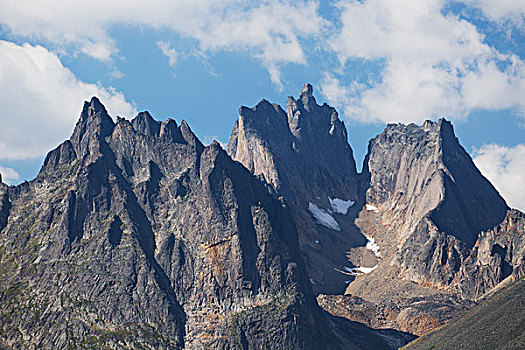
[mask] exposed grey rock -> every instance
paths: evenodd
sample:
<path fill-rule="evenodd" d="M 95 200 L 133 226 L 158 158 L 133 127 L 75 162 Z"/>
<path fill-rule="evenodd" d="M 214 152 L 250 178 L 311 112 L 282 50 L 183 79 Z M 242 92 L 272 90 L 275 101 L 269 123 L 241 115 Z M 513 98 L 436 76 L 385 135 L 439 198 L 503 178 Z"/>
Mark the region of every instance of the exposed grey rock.
<path fill-rule="evenodd" d="M 365 202 L 378 208 L 377 213 L 364 209 L 356 222 L 358 226 L 366 235 L 374 238 L 379 245 L 383 256 L 373 273 L 357 277 L 348 287 L 346 293 L 365 299 L 379 309 L 393 302 L 406 311 L 414 308 L 411 301 L 417 297 L 439 301 L 434 310 L 449 309 L 447 313 L 441 314 L 433 310 L 426 310 L 413 318 L 409 323 L 426 314 L 433 317 L 440 325 L 458 315 L 462 305 L 472 306 L 476 301 L 510 275 L 517 279 L 523 275 L 524 222 L 521 213 L 509 209 L 494 187 L 481 175 L 468 154 L 460 145 L 449 122 L 443 119 L 436 123 L 428 121 L 421 126 L 396 124 L 388 125 L 384 132 L 370 141 L 368 154 L 364 166 L 364 175 L 369 179 Z M 429 322 L 411 330 L 419 335 L 426 332 L 433 323 Z M 383 281 L 380 291 L 373 288 L 379 281 Z M 402 325 L 396 329 L 410 330 Z"/>
<path fill-rule="evenodd" d="M 0 347 L 17 349 L 96 348 L 213 349 L 250 348 L 312 349 L 365 348 L 391 349 L 391 343 L 406 341 L 406 336 L 389 335 L 389 341 L 368 328 L 329 316 L 317 306 L 300 254 L 297 232 L 287 205 L 267 191 L 266 185 L 228 156 L 217 142 L 205 148 L 184 121 L 178 126 L 172 119 L 161 123 L 142 112 L 132 122 L 119 118 L 115 124 L 97 99 L 93 98 L 84 108 L 71 138 L 49 153 L 36 180 L 12 187 L 0 186 L 0 218 L 8 217 L 0 228 Z"/>
<path fill-rule="evenodd" d="M 232 132 L 227 149 L 232 158 L 240 162 L 253 173 L 260 176 L 280 194 L 284 196 L 289 204 L 298 230 L 301 248 L 305 255 L 310 278 L 313 282 L 314 291 L 328 293 L 341 293 L 344 289 L 347 276 L 338 272 L 334 268 L 342 269 L 346 262 L 345 252 L 350 246 L 363 245 L 366 241 L 353 224 L 350 215 L 332 214 L 337 218 L 341 232 L 320 225 L 308 210 L 310 202 L 325 210 L 331 210 L 328 197 L 359 201 L 359 183 L 352 150 L 347 141 L 347 132 L 335 109 L 325 104 L 319 107 L 313 95 L 313 87 L 309 84 L 304 84 L 299 100 L 289 96 L 286 106 L 286 112 L 279 106 L 262 99 L 254 108 L 240 107 L 239 116 Z"/>
<path fill-rule="evenodd" d="M 462 241 L 470 248 L 476 240 L 479 232 L 493 227 L 503 221 L 508 208 L 504 201 L 494 188 L 481 174 L 475 166 L 467 152 L 462 148 L 454 134 L 452 126 L 448 121 L 442 119 L 437 123 L 426 121 L 423 126 L 395 124 L 389 125 L 382 134 L 371 140 L 368 155 L 364 165 L 364 172 L 370 174 L 370 186 L 367 192 L 367 202 L 381 206 L 383 210 L 391 212 L 388 218 L 391 222 L 400 221 L 398 216 L 405 215 L 403 228 L 408 234 L 418 224 L 420 219 L 426 216 L 436 225 L 438 230 L 451 235 Z M 407 237 L 400 236 L 400 244 Z"/>
<path fill-rule="evenodd" d="M 371 141 L 362 174 L 357 174 L 345 127 L 332 107 L 317 104 L 311 86 L 306 84 L 299 99 L 289 98 L 286 110 L 264 100 L 253 108 L 241 107 L 226 153 L 216 142 L 206 148 L 184 121 L 157 122 L 145 111 L 130 121 L 118 117 L 115 123 L 97 98 L 85 103 L 72 137 L 48 154 L 36 179 L 13 187 L 0 183 L 0 349 L 109 348 L 199 349 L 203 348 L 396 349 L 414 337 L 391 328 L 418 335 L 455 317 L 506 281 L 524 276 L 525 214 L 509 209 L 492 185 L 482 176 L 456 138 L 450 123 L 444 120 L 416 125 L 389 125 L 383 133 Z M 330 197 L 356 201 L 347 212 L 333 208 Z M 343 267 L 375 267 L 366 274 L 354 276 Z M 367 236 L 374 239 L 380 251 L 366 248 Z M 318 300 L 333 316 L 321 311 L 313 295 L 322 292 Z M 324 215 L 337 224 L 329 225 L 318 217 Z"/>
<path fill-rule="evenodd" d="M 6 226 L 10 208 L 9 193 L 8 194 L 9 187 L 1 182 L 1 178 L 0 181 L 0 232 Z"/>
<path fill-rule="evenodd" d="M 475 166 L 467 152 L 462 148 L 454 134 L 452 125 L 442 118 L 437 124 L 427 120 L 422 126 L 410 125 L 389 125 L 383 133 L 370 142 L 369 153 L 365 161 L 364 170 L 370 177 L 370 186 L 367 192 L 367 202 L 381 208 L 380 219 L 395 231 L 394 239 L 398 248 L 397 261 L 405 278 L 424 284 L 431 284 L 441 288 L 464 282 L 458 280 L 460 269 L 466 262 L 481 232 L 491 229 L 504 221 L 508 208 L 504 200 L 495 189 L 481 174 Z"/>
<path fill-rule="evenodd" d="M 519 277 L 523 274 L 523 220 L 519 212 L 511 211 L 493 186 L 483 177 L 457 139 L 450 123 L 442 118 L 438 123 L 427 121 L 421 126 L 415 125 L 391 124 L 379 135 L 370 141 L 362 175 L 356 173 L 352 152 L 346 140 L 346 129 L 331 107 L 317 105 L 310 85 L 305 84 L 299 99 L 288 98 L 286 111 L 264 100 L 252 109 L 242 107 L 228 144 L 228 153 L 273 187 L 289 204 L 299 233 L 301 248 L 304 252 L 314 291 L 331 295 L 320 296 L 324 307 L 333 314 L 347 317 L 374 327 L 389 327 L 420 334 L 455 317 L 508 276 Z M 349 198 L 357 202 L 347 215 L 331 214 L 327 197 Z M 349 283 L 346 293 L 366 303 L 367 319 L 357 317 L 361 311 L 346 302 L 337 286 L 345 280 Z M 334 229 L 321 226 L 308 210 L 309 202 L 333 217 L 326 225 Z M 358 277 L 341 274 L 345 266 L 378 267 Z M 387 322 L 378 322 L 385 310 L 392 305 L 396 307 L 395 317 Z M 380 251 L 375 253 L 365 247 L 365 236 L 374 239 Z M 345 305 L 347 312 L 342 311 L 339 305 Z"/>

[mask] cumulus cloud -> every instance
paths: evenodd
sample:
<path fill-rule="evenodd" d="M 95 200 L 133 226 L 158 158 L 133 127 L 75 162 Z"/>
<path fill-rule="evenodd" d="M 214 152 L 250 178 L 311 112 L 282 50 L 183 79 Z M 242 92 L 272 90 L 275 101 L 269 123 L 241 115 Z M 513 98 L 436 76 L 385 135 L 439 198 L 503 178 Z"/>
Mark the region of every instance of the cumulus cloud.
<path fill-rule="evenodd" d="M 77 79 L 71 71 L 63 66 L 58 57 L 43 47 L 24 44 L 20 46 L 6 41 L 0 41 L 0 106 L 2 106 L 2 128 L 0 128 L 0 159 L 21 159 L 41 156 L 65 139 L 70 135 L 81 110 L 83 101 L 88 100 L 93 96 L 98 96 L 113 116 L 119 115 L 131 117 L 136 113 L 134 107 L 126 101 L 123 95 L 112 88 L 106 88 L 99 85 L 85 83 Z"/>
<path fill-rule="evenodd" d="M 519 144 L 513 147 L 508 147 L 495 144 L 487 144 L 475 150 L 473 159 L 476 165 L 487 179 L 493 183 L 500 193 L 506 200 L 509 206 L 525 211 L 525 144 Z"/>
<path fill-rule="evenodd" d="M 492 0 L 465 0 L 464 2 L 481 10 L 488 19 L 500 22 L 509 20 L 519 25 L 525 25 L 525 3 L 521 0 L 500 0 L 496 1 Z"/>
<path fill-rule="evenodd" d="M 0 172 L 1 182 L 8 183 L 6 184 L 11 184 L 20 178 L 20 176 L 14 169 L 6 167 L 2 167 L 0 164 Z"/>
<path fill-rule="evenodd" d="M 443 11 L 446 0 L 365 0 L 361 1 L 339 2 L 341 27 L 331 39 L 331 46 L 343 66 L 353 60 L 384 61 L 380 79 L 369 84 L 357 85 L 352 81 L 349 86 L 342 74 L 326 72 L 320 89 L 328 100 L 344 110 L 346 116 L 364 121 L 401 122 L 419 122 L 444 115 L 452 119 L 462 119 L 472 110 L 480 108 L 491 109 L 514 108 L 525 110 L 525 62 L 515 55 L 501 53 L 486 43 L 483 35 L 479 33 L 475 25 Z"/>
<path fill-rule="evenodd" d="M 144 26 L 164 30 L 183 37 L 195 40 L 202 51 L 209 52 L 220 50 L 240 51 L 245 50 L 262 61 L 265 67 L 272 69 L 272 81 L 276 76 L 274 65 L 287 62 L 302 64 L 306 62 L 305 54 L 300 43 L 301 38 L 318 34 L 327 22 L 319 15 L 317 0 L 267 0 L 261 1 L 247 0 L 158 0 L 146 2 L 135 0 L 95 0 L 87 2 L 22 0 L 4 0 L 0 6 L 1 17 L 0 21 L 14 34 L 46 40 L 57 45 L 72 45 L 88 55 L 100 60 L 109 60 L 118 53 L 115 42 L 108 32 L 110 27 L 118 24 Z"/>

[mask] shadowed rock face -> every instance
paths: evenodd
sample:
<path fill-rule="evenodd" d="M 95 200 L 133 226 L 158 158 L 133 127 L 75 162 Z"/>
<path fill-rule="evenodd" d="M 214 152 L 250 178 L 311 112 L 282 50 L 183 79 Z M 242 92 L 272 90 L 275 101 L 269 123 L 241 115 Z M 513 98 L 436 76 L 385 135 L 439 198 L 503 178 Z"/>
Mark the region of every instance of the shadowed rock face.
<path fill-rule="evenodd" d="M 367 192 L 367 201 L 391 212 L 390 222 L 399 222 L 402 215 L 405 222 L 403 230 L 410 233 L 422 218 L 428 216 L 436 225 L 438 230 L 453 236 L 466 244 L 468 248 L 472 247 L 479 232 L 494 227 L 504 219 L 508 208 L 504 201 L 494 188 L 480 173 L 465 150 L 461 146 L 454 134 L 452 125 L 442 118 L 437 124 L 427 120 L 421 127 L 413 124 L 407 125 L 389 125 L 383 133 L 371 140 L 368 155 L 364 165 L 364 172 L 370 175 L 370 186 Z M 400 236 L 398 244 L 402 244 L 406 237 Z"/>
<path fill-rule="evenodd" d="M 325 211 L 333 211 L 329 202 L 329 197 L 355 201 L 359 199 L 359 183 L 352 150 L 347 141 L 347 133 L 344 123 L 339 119 L 336 110 L 325 104 L 320 106 L 316 103 L 311 85 L 305 84 L 298 99 L 288 98 L 285 111 L 279 106 L 263 100 L 253 108 L 241 107 L 239 111 L 239 117 L 232 132 L 227 149 L 232 158 L 240 162 L 254 174 L 260 176 L 288 201 L 299 233 L 300 245 L 306 259 L 310 278 L 316 291 L 326 293 L 341 293 L 345 287 L 344 281 L 349 278 L 333 269 L 342 269 L 346 262 L 345 251 L 350 246 L 363 245 L 366 241 L 346 215 L 330 213 L 340 219 L 340 230 L 335 230 L 319 224 L 308 209 L 311 203 Z"/>
<path fill-rule="evenodd" d="M 145 111 L 130 122 L 120 118 L 115 124 L 98 99 L 86 103 L 71 138 L 49 153 L 36 180 L 14 187 L 0 184 L 0 347 L 32 349 L 83 348 L 227 349 L 232 348 L 332 349 L 391 348 L 388 342 L 368 328 L 330 317 L 317 306 L 300 255 L 296 228 L 285 205 L 268 191 L 265 185 L 241 165 L 233 161 L 217 143 L 204 147 L 183 120 L 179 126 L 172 120 L 157 122 Z M 389 338 L 402 343 L 410 339 L 405 336 L 397 339 L 395 334 Z"/>

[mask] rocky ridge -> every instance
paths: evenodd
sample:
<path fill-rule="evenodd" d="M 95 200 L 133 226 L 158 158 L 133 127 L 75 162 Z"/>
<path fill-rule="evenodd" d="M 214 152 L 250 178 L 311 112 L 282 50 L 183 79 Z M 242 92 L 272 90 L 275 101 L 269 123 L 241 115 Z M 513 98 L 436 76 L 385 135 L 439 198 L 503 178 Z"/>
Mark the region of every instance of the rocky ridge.
<path fill-rule="evenodd" d="M 345 126 L 331 106 L 317 104 L 311 85 L 305 84 L 298 99 L 289 97 L 285 110 L 264 100 L 253 108 L 241 107 L 226 153 L 217 142 L 205 147 L 185 122 L 157 122 L 145 111 L 130 121 L 119 117 L 115 122 L 96 98 L 86 102 L 71 138 L 49 153 L 37 178 L 17 186 L 0 186 L 0 348 L 130 348 L 181 349 L 185 348 L 388 349 L 398 348 L 417 335 L 427 333 L 472 307 L 505 281 L 521 278 L 524 274 L 525 214 L 510 208 L 475 166 L 455 136 L 452 125 L 444 119 L 419 125 L 392 124 L 370 142 L 362 173 L 357 173 Z"/>
<path fill-rule="evenodd" d="M 286 117 L 280 107 L 263 101 L 253 109 L 241 108 L 227 151 L 255 174 L 261 174 L 276 191 L 284 196 L 294 215 L 303 251 L 309 263 L 309 273 L 321 306 L 333 314 L 380 328 L 393 328 L 416 334 L 422 334 L 458 315 L 475 304 L 478 299 L 507 277 L 518 278 L 523 275 L 525 222 L 522 213 L 510 209 L 491 184 L 483 177 L 457 139 L 451 124 L 443 118 L 437 122 L 426 121 L 423 125 L 389 124 L 384 131 L 370 142 L 362 173 L 358 175 L 354 167 L 342 166 L 343 171 L 332 171 L 324 184 L 312 180 L 323 164 L 331 165 L 336 156 L 339 164 L 354 164 L 351 149 L 346 140 L 346 128 L 336 143 L 332 143 L 326 150 L 321 146 L 301 152 L 300 143 L 326 145 L 325 137 L 332 134 L 332 127 L 325 122 L 328 109 L 332 112 L 332 122 L 338 120 L 335 111 L 325 104 L 321 107 L 314 103 L 311 85 L 303 86 L 300 99 L 288 98 Z M 331 199 L 335 197 L 354 200 L 354 206 L 344 214 L 338 213 L 331 206 Z M 344 296 L 333 287 L 342 279 L 349 283 Z M 329 213 L 334 221 L 324 216 L 324 224 L 318 218 Z M 261 104 L 272 106 L 270 114 L 267 109 L 260 108 Z M 339 183 L 352 185 L 344 191 Z M 302 180 L 290 182 L 289 177 Z M 267 164 L 258 160 L 273 160 Z M 324 271 L 320 279 L 318 271 Z M 339 260 L 343 255 L 346 261 Z"/>
<path fill-rule="evenodd" d="M 345 250 L 348 246 L 363 245 L 367 239 L 359 233 L 352 221 L 348 220 L 347 211 L 354 212 L 358 206 L 353 204 L 359 200 L 359 181 L 352 150 L 347 141 L 347 132 L 335 109 L 326 104 L 318 105 L 313 95 L 312 85 L 305 84 L 298 99 L 288 98 L 285 111 L 279 106 L 262 99 L 254 108 L 241 107 L 226 150 L 233 159 L 238 161 L 254 174 L 263 178 L 279 194 L 285 197 L 298 230 L 300 245 L 306 261 L 309 275 L 315 291 L 326 293 L 343 293 L 347 276 L 334 270 L 335 265 L 342 271 L 346 263 Z M 339 213 L 333 206 L 330 200 L 335 199 L 351 203 L 351 207 Z M 329 226 L 334 221 L 334 216 L 338 218 L 334 227 Z M 312 215 L 312 209 L 319 213 L 317 218 Z M 353 235 L 346 234 L 353 230 Z"/>
<path fill-rule="evenodd" d="M 424 336 L 419 338 L 402 349 L 408 350 L 425 349 L 463 349 L 467 350 L 482 349 L 523 349 L 525 345 L 525 312 L 524 307 L 525 283 L 523 279 L 518 281 L 505 281 L 501 287 L 475 307 L 457 319 L 442 327 Z"/>
<path fill-rule="evenodd" d="M 396 332 L 376 332 L 362 325 L 327 315 L 317 305 L 302 261 L 296 228 L 287 205 L 268 191 L 268 187 L 241 165 L 233 161 L 217 142 L 205 147 L 183 120 L 179 125 L 174 121 L 156 122 L 146 111 L 130 121 L 119 117 L 115 123 L 97 98 L 85 103 L 72 137 L 49 153 L 37 178 L 17 186 L 0 185 L 0 348 L 26 349 L 87 348 L 219 349 L 242 348 L 303 349 L 334 348 L 362 349 L 366 348 L 391 349 L 406 343 L 412 337 Z"/>

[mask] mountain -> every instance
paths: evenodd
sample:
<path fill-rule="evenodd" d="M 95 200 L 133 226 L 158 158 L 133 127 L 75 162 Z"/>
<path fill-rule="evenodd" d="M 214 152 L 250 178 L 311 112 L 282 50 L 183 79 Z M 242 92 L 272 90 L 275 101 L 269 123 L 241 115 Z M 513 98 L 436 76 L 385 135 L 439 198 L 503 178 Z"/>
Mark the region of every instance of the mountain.
<path fill-rule="evenodd" d="M 289 96 L 285 109 L 263 100 L 253 108 L 241 107 L 225 152 L 217 141 L 205 147 L 184 121 L 155 121 L 148 112 L 139 113 L 133 120 L 112 119 L 97 97 L 85 103 L 71 138 L 49 152 L 36 179 L 13 187 L 0 182 L 0 349 L 110 348 L 189 349 L 395 349 L 465 314 L 494 305 L 510 310 L 522 301 L 512 292 L 499 304 L 491 304 L 489 295 L 505 284 L 523 278 L 525 267 L 525 214 L 509 208 L 493 186 L 482 176 L 456 137 L 451 123 L 443 119 L 418 125 L 389 124 L 382 133 L 370 141 L 362 172 L 357 172 L 345 125 L 333 107 L 317 104 L 311 85 L 305 84 L 298 99 Z M 466 326 L 473 338 L 475 324 L 500 316 L 484 311 Z"/>
<path fill-rule="evenodd" d="M 146 348 L 151 349 L 263 349 L 370 349 L 394 349 L 414 338 L 410 335 L 390 330 L 373 330 L 363 325 L 330 315 L 318 307 L 299 248 L 299 238 L 290 207 L 243 166 L 230 158 L 217 142 L 205 147 L 183 120 L 179 125 L 173 120 L 157 122 L 145 111 L 130 121 L 122 118 L 112 119 L 97 98 L 85 103 L 71 138 L 49 153 L 36 179 L 17 186 L 0 185 L 0 349 L 55 349 L 59 348 L 98 349 Z M 334 134 L 342 135 L 341 124 L 334 120 Z M 350 196 L 352 187 L 340 195 Z"/>
<path fill-rule="evenodd" d="M 305 84 L 298 99 L 288 98 L 285 111 L 279 106 L 263 100 L 253 108 L 241 107 L 226 150 L 230 156 L 241 163 L 254 174 L 265 180 L 276 192 L 284 197 L 289 205 L 299 234 L 299 240 L 313 287 L 315 291 L 325 293 L 344 293 L 346 276 L 334 270 L 334 265 L 343 270 L 347 260 L 345 254 L 347 247 L 366 243 L 366 238 L 360 234 L 347 213 L 357 211 L 355 203 L 359 198 L 359 181 L 352 150 L 347 141 L 347 132 L 335 109 L 326 104 L 319 106 L 314 98 L 312 85 Z M 355 234 L 349 235 L 349 230 Z"/>
<path fill-rule="evenodd" d="M 299 99 L 288 98 L 286 114 L 279 106 L 263 101 L 253 108 L 241 108 L 228 145 L 228 153 L 256 175 L 262 176 L 288 203 L 298 231 L 301 249 L 306 259 L 309 276 L 321 306 L 332 314 L 364 323 L 373 328 L 392 328 L 420 335 L 442 324 L 474 306 L 481 297 L 509 276 L 520 278 L 524 273 L 525 221 L 523 213 L 509 208 L 493 186 L 483 177 L 457 139 L 451 123 L 444 119 L 435 122 L 427 121 L 422 125 L 389 124 L 382 133 L 370 141 L 362 173 L 356 172 L 351 148 L 346 139 L 346 130 L 334 109 L 326 105 L 319 106 L 312 94 L 312 87 L 306 83 Z M 341 285 L 346 286 L 346 292 L 340 292 Z"/>
<path fill-rule="evenodd" d="M 524 270 L 524 249 L 525 217 L 523 213 L 508 208 L 505 202 L 494 188 L 480 173 L 465 150 L 460 145 L 449 122 L 443 119 L 436 123 L 428 121 L 421 125 L 388 125 L 384 132 L 370 141 L 368 154 L 364 162 L 363 173 L 368 179 L 365 210 L 360 213 L 356 223 L 363 233 L 376 241 L 382 254 L 373 273 L 360 275 L 348 286 L 346 294 L 371 302 L 377 310 L 388 304 L 394 309 L 385 325 L 417 334 L 422 334 L 460 314 L 507 277 L 521 278 Z M 359 254 L 351 250 L 349 256 L 359 265 Z M 381 290 L 373 288 L 379 280 L 383 282 Z M 369 325 L 374 326 L 371 316 Z"/>

